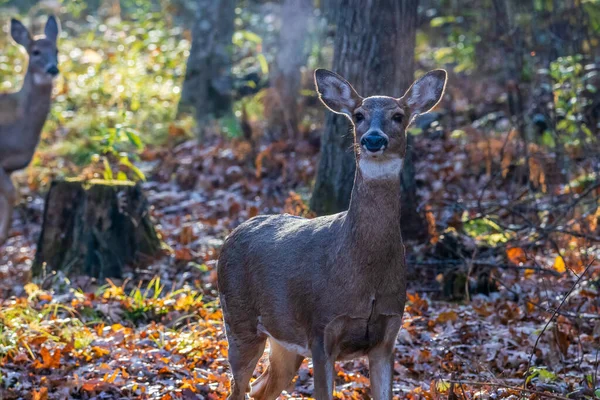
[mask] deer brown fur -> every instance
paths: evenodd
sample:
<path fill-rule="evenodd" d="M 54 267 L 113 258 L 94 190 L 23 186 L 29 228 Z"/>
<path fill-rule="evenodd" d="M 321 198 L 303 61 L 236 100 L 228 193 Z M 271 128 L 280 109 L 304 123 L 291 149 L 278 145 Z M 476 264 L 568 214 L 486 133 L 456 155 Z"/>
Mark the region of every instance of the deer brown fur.
<path fill-rule="evenodd" d="M 10 178 L 12 172 L 25 168 L 31 161 L 50 108 L 53 80 L 58 73 L 56 44 L 59 31 L 59 25 L 57 19 L 51 15 L 46 23 L 45 32 L 45 37 L 32 37 L 27 29 L 20 21 L 13 19 L 11 23 L 11 34 L 16 43 L 22 46 L 28 52 L 29 62 L 23 85 L 19 92 L 0 94 L 0 246 L 4 243 L 8 236 L 15 197 L 15 190 Z"/>
<path fill-rule="evenodd" d="M 232 383 L 231 400 L 244 399 L 255 367 L 268 339 L 270 345 L 269 364 L 266 370 L 251 386 L 251 396 L 257 399 L 275 399 L 288 387 L 305 357 L 313 357 L 315 397 L 320 400 L 333 398 L 335 361 L 367 355 L 369 360 L 372 397 L 376 399 L 392 399 L 393 352 L 404 309 L 406 286 L 406 267 L 400 227 L 400 173 L 406 149 L 406 128 L 416 115 L 429 111 L 442 98 L 447 74 L 441 70 L 432 71 L 414 83 L 404 96 L 398 99 L 384 96 L 360 97 L 348 82 L 330 71 L 316 70 L 315 81 L 321 100 L 331 111 L 346 115 L 353 123 L 356 147 L 357 171 L 348 212 L 311 219 L 305 219 L 288 215 L 258 216 L 241 225 L 226 239 L 218 263 L 218 281 L 229 348 Z"/>

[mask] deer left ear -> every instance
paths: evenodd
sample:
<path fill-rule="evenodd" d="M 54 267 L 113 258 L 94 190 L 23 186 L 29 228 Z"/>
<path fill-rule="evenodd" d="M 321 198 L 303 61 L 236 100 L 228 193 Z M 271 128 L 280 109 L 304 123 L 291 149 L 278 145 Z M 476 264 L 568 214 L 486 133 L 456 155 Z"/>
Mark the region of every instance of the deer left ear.
<path fill-rule="evenodd" d="M 47 21 L 47 23 L 45 27 L 45 34 L 46 38 L 54 42 L 56 42 L 60 31 L 59 23 L 55 16 L 50 16 Z"/>
<path fill-rule="evenodd" d="M 411 86 L 400 100 L 406 103 L 409 107 L 412 115 L 414 116 L 428 112 L 437 105 L 443 96 L 447 80 L 447 71 L 440 69 L 429 72 L 415 82 Z"/>

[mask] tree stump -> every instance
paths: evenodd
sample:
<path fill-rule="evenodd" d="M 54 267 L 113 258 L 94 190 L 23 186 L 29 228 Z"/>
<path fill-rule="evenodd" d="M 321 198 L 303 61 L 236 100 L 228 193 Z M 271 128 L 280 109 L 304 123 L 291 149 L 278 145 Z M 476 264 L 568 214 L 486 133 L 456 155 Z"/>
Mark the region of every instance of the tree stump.
<path fill-rule="evenodd" d="M 53 181 L 46 199 L 42 229 L 38 243 L 38 248 L 32 270 L 34 276 L 41 276 L 45 271 L 62 270 L 67 276 L 83 274 L 99 278 L 112 277 L 122 277 L 123 265 L 143 262 L 157 255 L 162 246 L 148 214 L 148 204 L 139 184 L 125 181 L 83 180 Z"/>

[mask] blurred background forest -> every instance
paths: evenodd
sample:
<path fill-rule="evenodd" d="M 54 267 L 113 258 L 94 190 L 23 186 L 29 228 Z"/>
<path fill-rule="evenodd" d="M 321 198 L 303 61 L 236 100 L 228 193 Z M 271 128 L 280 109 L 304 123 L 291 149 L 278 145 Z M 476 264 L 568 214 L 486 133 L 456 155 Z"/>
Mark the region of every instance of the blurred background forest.
<path fill-rule="evenodd" d="M 400 398 L 543 398 L 600 398 L 598 377 L 600 332 L 600 248 L 600 0 L 417 0 L 396 2 L 389 0 L 0 0 L 0 93 L 19 90 L 27 64 L 26 54 L 10 39 L 9 18 L 18 18 L 39 34 L 48 15 L 57 15 L 63 27 L 58 41 L 60 74 L 55 82 L 51 110 L 31 165 L 12 176 L 19 194 L 10 237 L 0 249 L 0 375 L 0 398 L 91 398 L 97 395 L 154 398 L 225 398 L 227 391 L 226 347 L 217 300 L 215 262 L 224 237 L 240 223 L 257 214 L 284 212 L 309 217 L 342 211 L 347 207 L 354 176 L 354 160 L 347 120 L 326 111 L 318 100 L 312 77 L 315 68 L 328 68 L 346 77 L 362 96 L 379 94 L 401 96 L 415 78 L 434 68 L 448 69 L 449 78 L 444 99 L 434 111 L 417 119 L 408 132 L 409 156 L 402 174 L 402 225 L 411 277 L 404 327 L 398 340 L 394 394 Z M 75 178 L 138 183 L 145 194 L 160 243 L 160 254 L 137 256 L 112 271 L 95 262 L 92 274 L 82 260 L 36 261 L 36 249 L 61 246 L 44 232 L 45 215 L 68 212 L 73 203 L 44 211 L 45 197 L 54 182 Z M 337 398 L 367 398 L 369 394 L 365 360 L 338 365 Z M 290 395 L 311 396 L 312 365 L 305 363 Z"/>

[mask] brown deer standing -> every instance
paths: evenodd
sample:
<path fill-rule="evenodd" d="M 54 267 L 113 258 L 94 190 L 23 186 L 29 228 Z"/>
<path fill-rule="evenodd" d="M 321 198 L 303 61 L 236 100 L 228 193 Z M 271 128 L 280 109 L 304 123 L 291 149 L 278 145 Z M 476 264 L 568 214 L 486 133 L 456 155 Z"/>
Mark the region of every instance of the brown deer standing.
<path fill-rule="evenodd" d="M 371 388 L 374 399 L 392 399 L 393 352 L 404 309 L 406 284 L 405 258 L 400 229 L 400 174 L 406 149 L 406 129 L 416 115 L 426 113 L 436 105 L 443 95 L 447 73 L 442 70 L 431 71 L 413 84 L 403 97 L 398 99 L 384 96 L 361 97 L 345 79 L 327 70 L 320 69 L 315 72 L 315 82 L 322 101 L 332 112 L 346 115 L 353 123 L 356 146 L 357 168 L 349 211 L 310 220 L 288 215 L 258 216 L 239 226 L 226 240 L 218 262 L 218 281 L 229 348 L 229 360 L 233 377 L 230 399 L 243 400 L 256 364 L 263 353 L 266 341 L 270 342 L 269 367 L 252 385 L 250 395 L 257 399 L 275 399 L 291 382 L 304 358 L 313 357 L 315 397 L 320 400 L 333 398 L 334 361 L 366 355 L 369 359 Z"/>
<path fill-rule="evenodd" d="M 53 83 L 53 79 L 59 72 L 57 65 L 57 39 L 59 32 L 59 25 L 56 17 L 50 16 L 45 27 L 45 37 L 32 38 L 26 27 L 19 20 L 11 19 L 11 35 L 15 42 L 25 48 L 29 57 L 29 64 L 22 88 L 19 92 L 0 94 L 0 246 L 4 243 L 8 237 L 15 197 L 15 189 L 9 176 L 12 172 L 25 168 L 31 161 L 50 108 Z"/>

